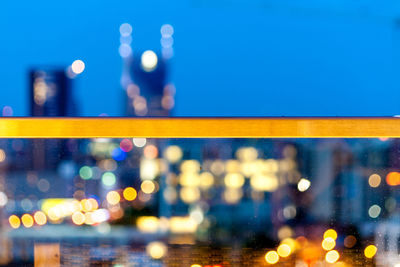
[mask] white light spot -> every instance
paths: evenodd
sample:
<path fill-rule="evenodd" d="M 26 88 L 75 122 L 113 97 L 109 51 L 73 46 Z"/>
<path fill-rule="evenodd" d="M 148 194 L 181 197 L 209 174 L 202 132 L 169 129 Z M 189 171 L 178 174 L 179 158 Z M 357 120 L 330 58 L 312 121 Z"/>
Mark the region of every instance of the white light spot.
<path fill-rule="evenodd" d="M 123 23 L 122 25 L 121 23 L 119 30 L 121 35 L 124 36 L 128 36 L 132 34 L 132 26 L 128 23 Z"/>
<path fill-rule="evenodd" d="M 76 60 L 72 63 L 71 67 L 72 71 L 76 74 L 79 74 L 83 72 L 85 68 L 85 63 L 81 60 Z"/>
<path fill-rule="evenodd" d="M 369 208 L 368 213 L 371 218 L 376 218 L 380 215 L 381 211 L 381 208 L 377 205 L 373 205 Z"/>
<path fill-rule="evenodd" d="M 310 187 L 311 183 L 310 181 L 304 178 L 303 178 L 298 182 L 298 186 L 297 186 L 299 191 L 302 192 L 306 191 L 309 187 Z"/>
<path fill-rule="evenodd" d="M 150 50 L 148 50 L 144 52 L 141 57 L 141 63 L 142 67 L 145 71 L 149 72 L 155 69 L 157 65 L 158 61 L 158 58 L 156 54 L 152 51 Z"/>
<path fill-rule="evenodd" d="M 164 24 L 164 26 L 163 24 L 160 31 L 162 36 L 166 38 L 172 36 L 174 32 L 174 27 L 173 29 L 172 25 L 168 24 Z"/>
<path fill-rule="evenodd" d="M 129 44 L 124 43 L 122 44 L 121 44 L 119 48 L 119 52 L 120 56 L 124 58 L 129 57 L 132 53 L 132 49 Z"/>

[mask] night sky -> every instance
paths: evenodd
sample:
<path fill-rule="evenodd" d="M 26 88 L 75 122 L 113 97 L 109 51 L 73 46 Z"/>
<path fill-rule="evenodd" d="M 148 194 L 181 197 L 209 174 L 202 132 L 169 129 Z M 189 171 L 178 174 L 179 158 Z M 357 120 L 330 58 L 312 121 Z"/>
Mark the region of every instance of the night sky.
<path fill-rule="evenodd" d="M 125 0 L 111 1 L 76 0 L 62 1 L 23 1 L 3 0 L 0 9 L 0 107 L 10 105 L 17 116 L 28 115 L 28 69 L 33 66 L 48 65 L 67 65 L 80 58 L 86 63 L 86 70 L 74 81 L 82 116 L 96 116 L 103 112 L 115 117 L 123 115 L 123 92 L 119 84 L 122 64 L 118 53 L 120 24 L 126 22 L 133 25 L 133 50 L 160 49 L 160 27 L 167 22 L 175 27 L 174 46 L 175 56 L 171 64 L 171 78 L 177 89 L 175 115 L 180 116 L 391 116 L 400 114 L 400 11 L 400 5 L 392 1 L 377 2 L 373 1 L 327 1 L 323 4 L 316 1 L 247 0 L 129 1 Z"/>

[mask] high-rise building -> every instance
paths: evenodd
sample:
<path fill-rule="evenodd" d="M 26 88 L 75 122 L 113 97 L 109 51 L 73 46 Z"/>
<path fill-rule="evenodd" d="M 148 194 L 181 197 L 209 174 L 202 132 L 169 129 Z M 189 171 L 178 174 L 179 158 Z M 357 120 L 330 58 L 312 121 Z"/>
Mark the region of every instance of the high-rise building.
<path fill-rule="evenodd" d="M 120 54 L 123 59 L 123 67 L 121 81 L 122 86 L 126 93 L 127 104 L 126 107 L 126 115 L 131 116 L 148 116 L 152 117 L 167 116 L 171 116 L 171 111 L 174 106 L 175 86 L 169 81 L 170 77 L 168 70 L 169 62 L 173 54 L 172 44 L 173 46 L 173 29 L 171 25 L 166 24 L 161 27 L 161 53 L 159 54 L 151 50 L 147 50 L 141 53 L 137 52 L 133 52 L 131 44 L 132 40 L 131 34 L 133 29 L 129 24 L 125 23 L 120 26 L 121 42 L 119 50 Z"/>
<path fill-rule="evenodd" d="M 30 81 L 29 85 L 30 99 L 30 116 L 51 117 L 76 116 L 76 108 L 71 89 L 71 80 L 67 75 L 65 69 L 61 68 L 42 68 L 31 70 L 29 75 Z M 50 140 L 36 139 L 31 142 L 32 148 L 32 164 L 34 169 L 43 169 L 48 168 L 53 169 L 57 165 L 61 158 L 68 154 L 65 143 L 61 140 Z"/>
<path fill-rule="evenodd" d="M 45 69 L 35 69 L 30 71 L 30 82 L 29 86 L 30 96 L 30 116 L 72 116 L 76 115 L 76 112 L 71 90 L 71 79 L 67 77 L 65 70 L 56 68 L 52 69 L 43 68 Z"/>

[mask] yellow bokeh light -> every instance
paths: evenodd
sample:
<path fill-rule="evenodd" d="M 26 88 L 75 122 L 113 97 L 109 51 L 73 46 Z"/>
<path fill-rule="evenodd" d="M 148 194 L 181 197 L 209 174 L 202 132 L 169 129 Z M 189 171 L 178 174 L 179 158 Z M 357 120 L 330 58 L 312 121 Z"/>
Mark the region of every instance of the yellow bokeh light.
<path fill-rule="evenodd" d="M 137 196 L 137 192 L 134 188 L 130 187 L 126 187 L 128 188 L 125 188 L 123 192 L 123 196 L 127 201 L 131 201 L 135 200 Z"/>
<path fill-rule="evenodd" d="M 325 239 L 329 237 L 335 240 L 337 239 L 337 233 L 336 231 L 332 229 L 329 229 L 325 231 L 323 237 Z"/>
<path fill-rule="evenodd" d="M 119 203 L 121 199 L 119 193 L 115 191 L 111 191 L 107 193 L 106 198 L 108 203 L 112 205 L 115 205 Z"/>
<path fill-rule="evenodd" d="M 191 203 L 195 202 L 199 200 L 201 195 L 200 192 L 200 190 L 196 187 L 182 187 L 180 191 L 180 196 L 183 202 L 187 203 Z"/>
<path fill-rule="evenodd" d="M 210 187 L 214 184 L 214 177 L 211 173 L 207 172 L 204 172 L 200 174 L 200 186 L 202 189 L 206 189 Z"/>
<path fill-rule="evenodd" d="M 85 219 L 84 223 L 88 225 L 91 225 L 95 223 L 93 216 L 93 212 L 88 212 L 86 213 L 85 214 Z"/>
<path fill-rule="evenodd" d="M 82 212 L 77 211 L 72 214 L 72 220 L 74 224 L 78 225 L 82 225 L 85 221 L 86 217 L 85 216 Z"/>
<path fill-rule="evenodd" d="M 9 218 L 9 223 L 12 228 L 16 229 L 20 227 L 21 222 L 19 218 L 20 217 L 18 217 L 15 215 L 11 215 Z"/>
<path fill-rule="evenodd" d="M 91 208 L 91 211 L 97 210 L 98 208 L 98 204 L 97 200 L 93 198 L 89 198 L 88 201 L 90 202 L 92 210 Z"/>
<path fill-rule="evenodd" d="M 37 211 L 34 215 L 34 219 L 36 223 L 36 224 L 40 225 L 43 225 L 47 223 L 47 218 L 44 212 L 41 211 Z"/>
<path fill-rule="evenodd" d="M 149 194 L 153 193 L 155 189 L 155 185 L 152 181 L 148 180 L 144 180 L 146 181 L 143 181 L 141 185 L 141 189 L 144 193 Z"/>
<path fill-rule="evenodd" d="M 198 264 L 192 264 L 191 267 L 202 267 L 202 265 Z"/>
<path fill-rule="evenodd" d="M 245 180 L 244 176 L 238 173 L 230 173 L 226 175 L 224 179 L 224 182 L 227 187 L 234 188 L 239 188 L 243 186 L 245 181 Z"/>
<path fill-rule="evenodd" d="M 331 263 L 335 263 L 340 257 L 339 252 L 335 250 L 331 250 L 326 253 L 325 258 L 326 262 Z"/>
<path fill-rule="evenodd" d="M 136 224 L 140 232 L 153 233 L 157 232 L 159 227 L 159 220 L 157 217 L 153 216 L 142 216 L 137 219 Z"/>
<path fill-rule="evenodd" d="M 92 205 L 91 201 L 88 200 L 88 199 L 85 199 L 81 200 L 81 203 L 83 211 L 87 212 L 92 210 Z"/>
<path fill-rule="evenodd" d="M 285 244 L 281 244 L 277 249 L 277 252 L 280 257 L 288 257 L 291 253 L 292 250 L 291 249 L 289 245 Z"/>
<path fill-rule="evenodd" d="M 183 153 L 180 147 L 178 146 L 170 146 L 165 150 L 164 155 L 165 157 L 169 162 L 174 163 L 178 162 L 182 157 L 183 155 Z"/>
<path fill-rule="evenodd" d="M 29 214 L 25 214 L 24 215 L 23 214 L 21 218 L 22 224 L 25 226 L 23 227 L 29 228 L 33 226 L 34 222 L 33 217 Z"/>
<path fill-rule="evenodd" d="M 365 248 L 364 253 L 365 257 L 369 258 L 373 258 L 377 252 L 377 247 L 374 245 L 370 245 Z"/>
<path fill-rule="evenodd" d="M 154 259 L 160 259 L 165 256 L 165 255 L 167 252 L 167 248 L 164 243 L 156 241 L 155 242 L 151 242 L 147 245 L 146 250 L 147 254 Z"/>
<path fill-rule="evenodd" d="M 330 237 L 325 238 L 322 242 L 322 248 L 327 251 L 332 250 L 336 245 L 336 243 L 334 239 Z"/>
<path fill-rule="evenodd" d="M 270 251 L 266 253 L 265 258 L 266 262 L 270 264 L 274 264 L 278 262 L 279 260 L 279 256 L 277 252 L 275 251 Z"/>
<path fill-rule="evenodd" d="M 293 238 L 286 238 L 282 240 L 281 243 L 281 244 L 285 244 L 289 246 L 290 247 L 292 252 L 296 249 L 297 245 L 296 239 L 295 241 Z"/>

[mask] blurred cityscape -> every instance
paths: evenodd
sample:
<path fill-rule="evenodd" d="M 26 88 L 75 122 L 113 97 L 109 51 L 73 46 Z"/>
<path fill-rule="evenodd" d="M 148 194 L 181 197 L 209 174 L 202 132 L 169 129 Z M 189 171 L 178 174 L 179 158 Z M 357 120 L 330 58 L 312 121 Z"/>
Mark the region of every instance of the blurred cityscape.
<path fill-rule="evenodd" d="M 0 139 L 0 216 L 1 220 L 0 253 L 0 264 L 12 266 L 107 266 L 175 266 L 201 267 L 236 266 L 400 266 L 400 192 L 400 140 L 394 139 L 163 139 L 130 138 L 115 139 L 96 138 L 92 139 Z M 175 103 L 175 86 L 169 75 L 171 61 L 173 57 L 174 28 L 167 24 L 161 27 L 160 51 L 149 50 L 134 52 L 131 46 L 132 25 L 125 23 L 120 26 L 120 53 L 123 66 L 120 82 L 126 101 L 118 104 L 124 107 L 126 116 L 172 116 Z M 79 102 L 74 96 L 73 86 L 76 78 L 85 70 L 85 63 L 78 59 L 69 66 L 33 68 L 29 73 L 30 110 L 32 116 L 79 116 Z M 12 115 L 12 109 L 7 106 L 3 108 L 3 116 Z M 41 262 L 50 255 L 54 262 Z"/>

